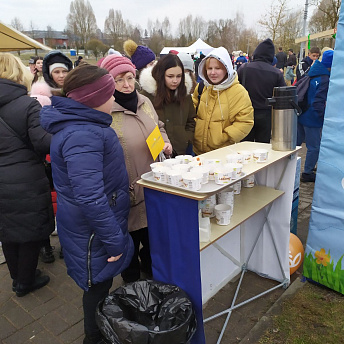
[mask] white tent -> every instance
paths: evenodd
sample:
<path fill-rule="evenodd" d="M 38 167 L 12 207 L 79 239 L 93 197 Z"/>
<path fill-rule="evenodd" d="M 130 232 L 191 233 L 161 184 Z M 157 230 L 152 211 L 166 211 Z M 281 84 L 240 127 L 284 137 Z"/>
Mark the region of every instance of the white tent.
<path fill-rule="evenodd" d="M 187 47 L 164 47 L 160 53 L 160 57 L 162 55 L 168 54 L 170 50 L 175 50 L 179 52 L 184 52 L 190 54 L 196 54 L 201 52 L 205 55 L 207 55 L 210 51 L 214 49 L 214 48 L 209 45 L 199 38 L 198 40 L 191 45 Z"/>
<path fill-rule="evenodd" d="M 200 53 L 201 52 L 205 55 L 207 55 L 210 51 L 214 49 L 214 48 L 210 46 L 210 45 L 206 43 L 201 39 L 199 38 L 196 42 L 189 46 L 188 48 L 192 50 L 196 53 Z"/>

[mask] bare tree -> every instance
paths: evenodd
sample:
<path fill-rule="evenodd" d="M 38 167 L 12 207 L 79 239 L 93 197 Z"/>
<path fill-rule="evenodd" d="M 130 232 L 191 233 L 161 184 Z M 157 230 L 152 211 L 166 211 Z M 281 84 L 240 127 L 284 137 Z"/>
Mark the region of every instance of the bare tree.
<path fill-rule="evenodd" d="M 105 21 L 104 28 L 104 32 L 109 36 L 111 44 L 116 50 L 122 50 L 123 42 L 123 34 L 124 36 L 126 30 L 125 23 L 122 16 L 121 11 L 118 10 L 114 11 L 114 9 L 110 9 L 109 14 Z"/>
<path fill-rule="evenodd" d="M 164 38 L 170 38 L 172 36 L 171 31 L 171 24 L 168 18 L 169 17 L 165 17 L 162 23 L 161 24 L 161 28 Z"/>
<path fill-rule="evenodd" d="M 45 35 L 45 44 L 49 46 L 50 47 L 52 47 L 53 37 L 53 31 L 54 31 L 52 27 L 49 25 L 48 24 L 47 29 Z"/>
<path fill-rule="evenodd" d="M 92 7 L 88 1 L 82 0 L 73 0 L 70 5 L 70 12 L 67 17 L 67 25 L 68 31 L 79 37 L 80 41 L 79 42 L 76 40 L 77 47 L 81 46 L 87 49 L 87 44 L 90 39 L 95 36 L 97 28 L 96 19 Z"/>
<path fill-rule="evenodd" d="M 339 19 L 339 13 L 341 5 L 341 0 L 311 0 L 311 4 L 316 6 L 318 8 L 317 9 L 314 15 L 319 14 L 319 16 L 323 15 L 324 19 L 327 24 L 327 29 L 330 29 L 335 28 Z"/>
<path fill-rule="evenodd" d="M 17 17 L 15 17 L 11 22 L 11 26 L 17 30 L 22 32 L 23 30 L 24 32 L 24 28 L 19 18 Z"/>
<path fill-rule="evenodd" d="M 258 22 L 265 30 L 274 43 L 279 36 L 281 31 L 282 25 L 285 23 L 287 15 L 287 0 L 277 0 L 277 3 L 273 2 L 271 3 L 269 11 L 265 14 L 262 17 Z"/>
<path fill-rule="evenodd" d="M 30 36 L 31 38 L 35 38 L 35 30 L 37 30 L 37 28 L 35 24 L 34 24 L 32 20 L 30 22 L 29 32 L 30 30 Z"/>

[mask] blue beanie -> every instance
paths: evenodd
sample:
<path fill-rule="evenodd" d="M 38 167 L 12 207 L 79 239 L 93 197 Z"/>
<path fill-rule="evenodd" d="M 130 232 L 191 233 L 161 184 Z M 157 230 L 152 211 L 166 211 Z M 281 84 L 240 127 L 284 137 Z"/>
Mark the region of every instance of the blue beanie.
<path fill-rule="evenodd" d="M 323 53 L 321 63 L 327 68 L 331 68 L 332 64 L 333 56 L 334 51 L 332 50 L 328 50 Z"/>

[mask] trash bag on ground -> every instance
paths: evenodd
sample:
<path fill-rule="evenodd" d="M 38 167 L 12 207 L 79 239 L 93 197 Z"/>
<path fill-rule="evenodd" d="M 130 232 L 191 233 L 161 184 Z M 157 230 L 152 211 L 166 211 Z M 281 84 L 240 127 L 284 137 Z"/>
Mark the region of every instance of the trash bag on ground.
<path fill-rule="evenodd" d="M 184 291 L 176 286 L 163 283 L 151 280 L 142 280 L 135 282 L 126 284 L 113 291 L 102 301 L 97 305 L 96 320 L 98 325 L 103 335 L 109 343 L 120 344 L 185 344 L 189 342 L 196 330 L 196 320 L 195 313 L 190 300 Z"/>

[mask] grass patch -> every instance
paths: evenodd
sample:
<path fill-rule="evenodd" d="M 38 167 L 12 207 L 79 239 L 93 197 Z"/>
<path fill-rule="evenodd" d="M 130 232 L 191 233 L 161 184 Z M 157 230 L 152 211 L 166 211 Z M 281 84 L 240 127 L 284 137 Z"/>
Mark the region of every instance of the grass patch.
<path fill-rule="evenodd" d="M 344 296 L 332 290 L 306 282 L 305 286 L 294 295 L 283 302 L 280 314 L 273 317 L 273 324 L 272 329 L 267 330 L 265 334 L 259 339 L 259 344 L 337 344 L 344 343 L 344 314 L 343 310 L 344 302 Z"/>

